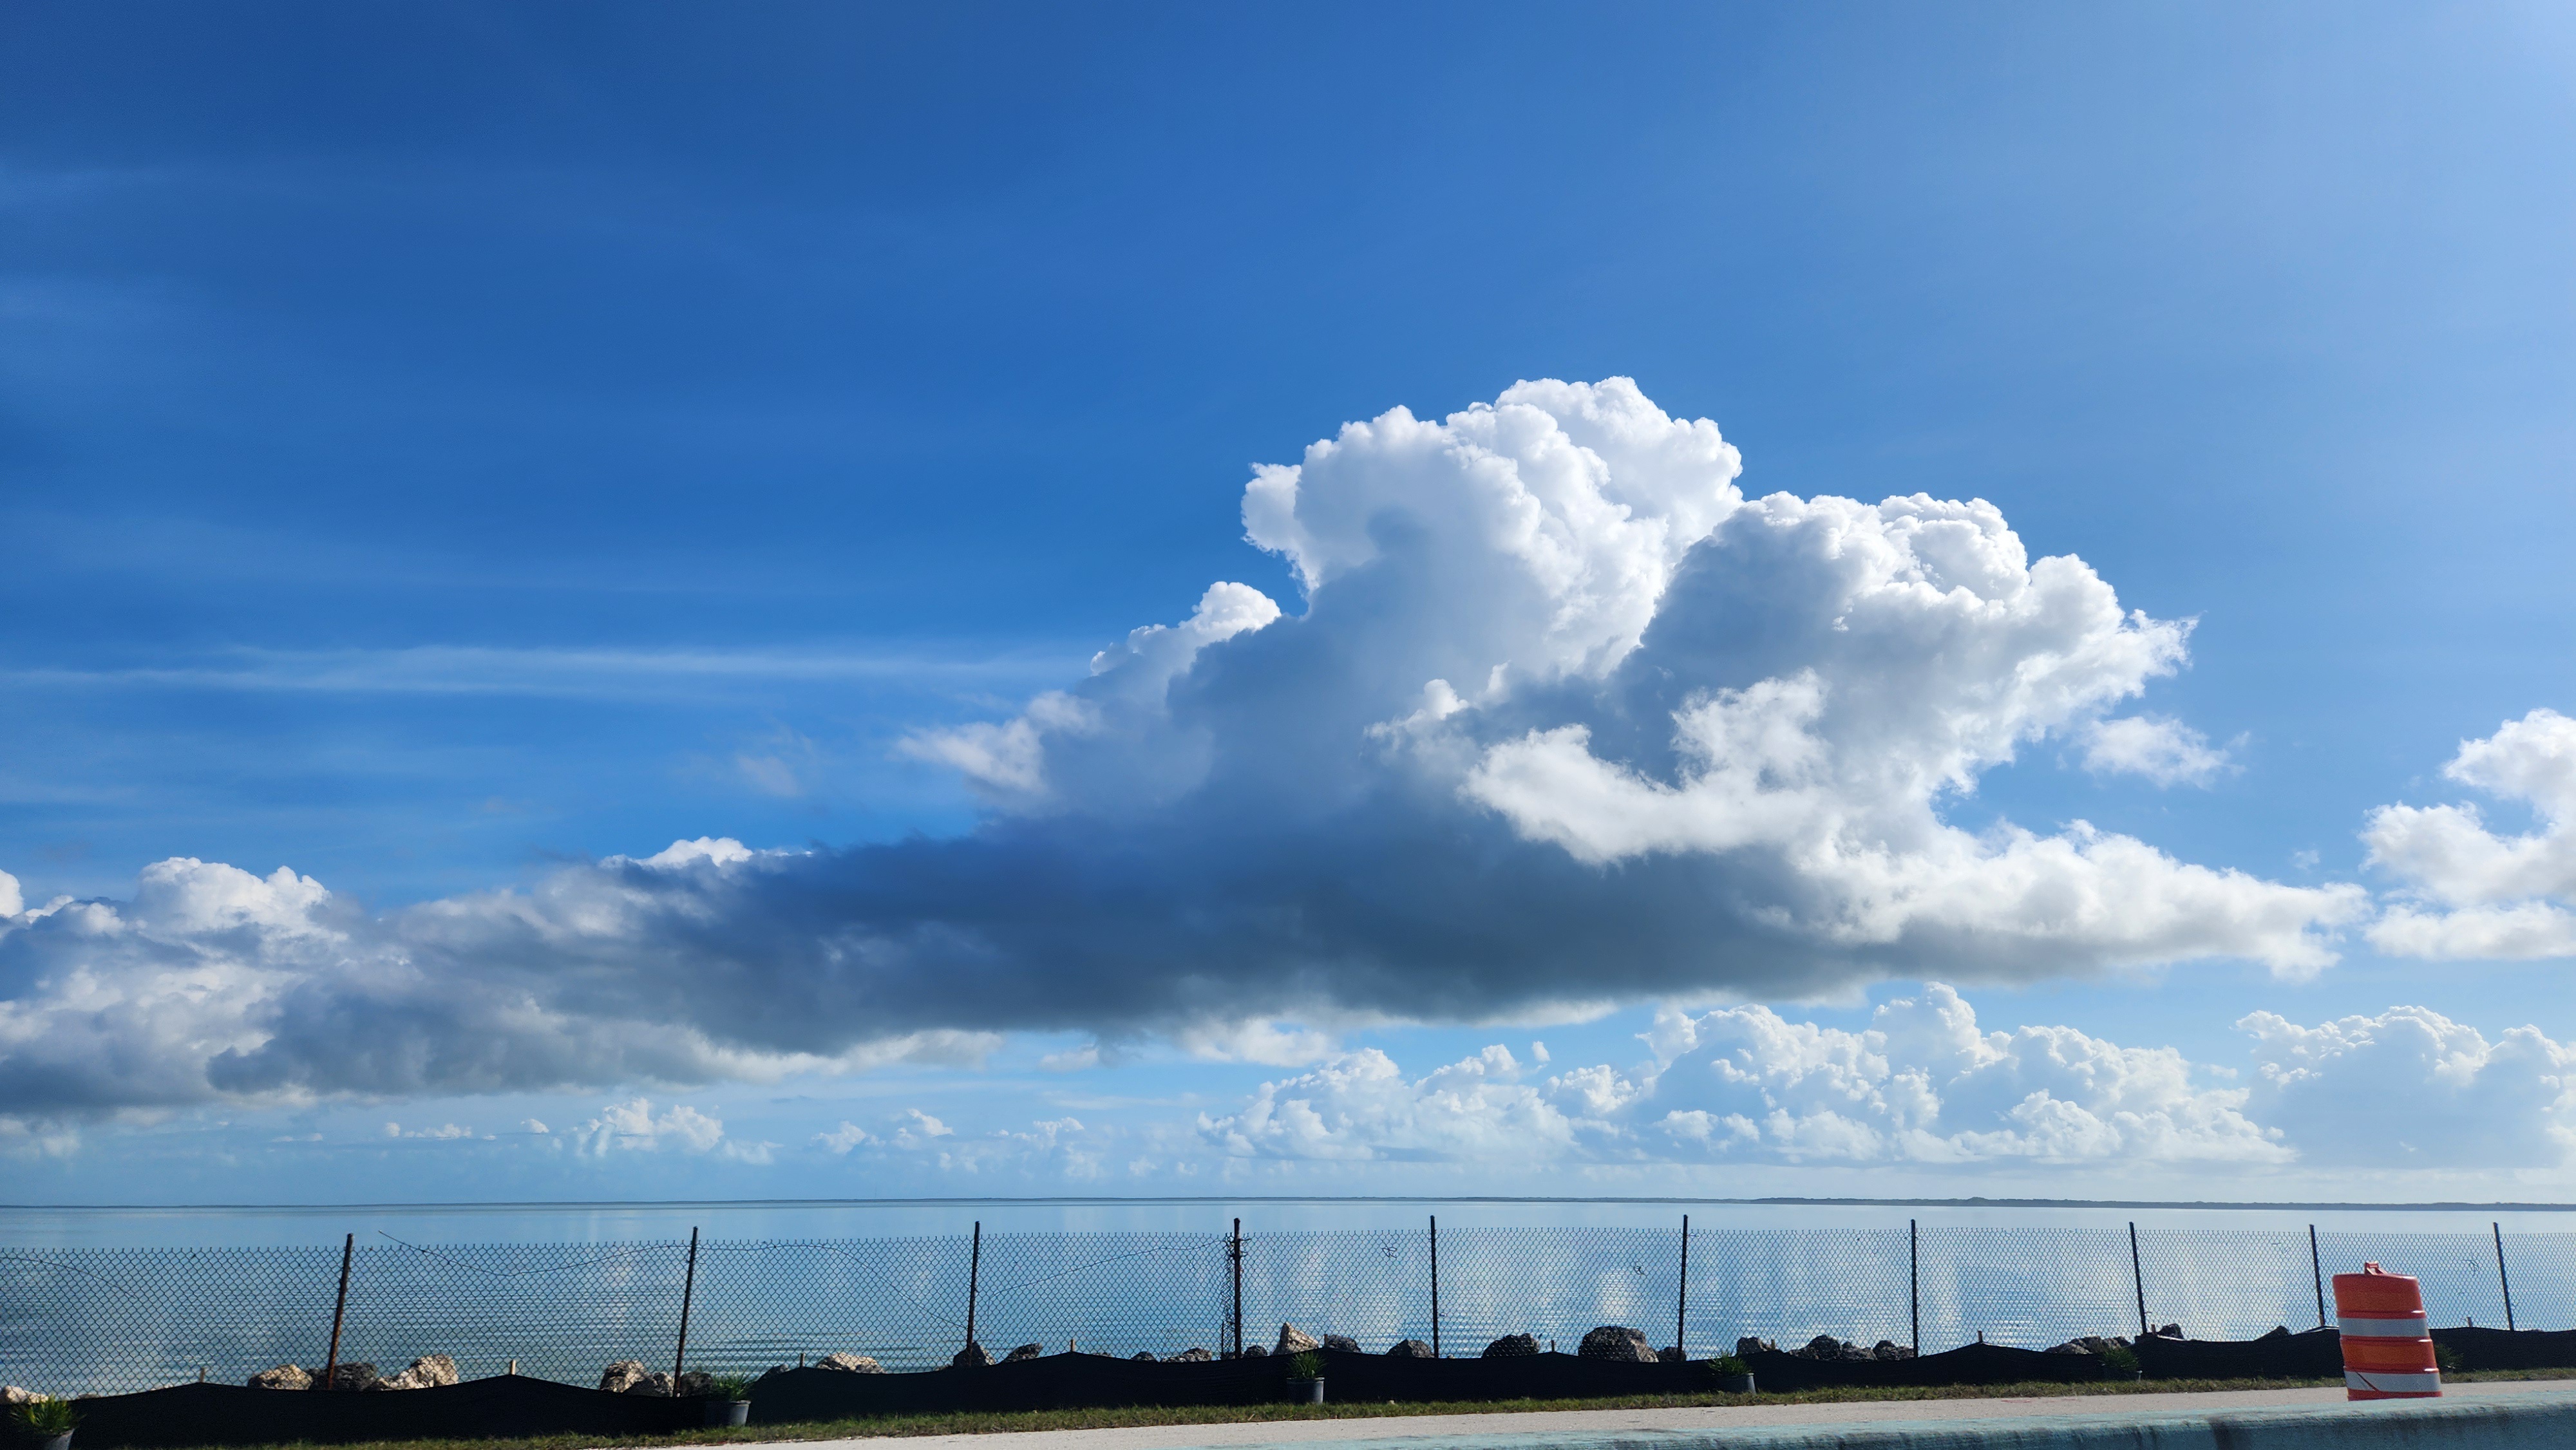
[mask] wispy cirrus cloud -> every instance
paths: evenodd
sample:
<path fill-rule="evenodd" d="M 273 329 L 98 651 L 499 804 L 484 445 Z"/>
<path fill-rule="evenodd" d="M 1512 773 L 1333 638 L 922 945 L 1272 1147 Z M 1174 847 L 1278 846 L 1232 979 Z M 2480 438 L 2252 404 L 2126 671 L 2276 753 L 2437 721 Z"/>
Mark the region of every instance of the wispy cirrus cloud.
<path fill-rule="evenodd" d="M 909 682 L 932 688 L 991 690 L 1059 676 L 1076 651 L 1016 651 L 978 656 L 937 651 L 680 651 L 419 646 L 406 648 L 297 651 L 239 648 L 211 652 L 180 662 L 101 668 L 46 666 L 0 670 L 0 683 L 31 689 L 166 689 L 363 694 L 486 695 L 605 699 L 660 699 L 721 686 Z"/>

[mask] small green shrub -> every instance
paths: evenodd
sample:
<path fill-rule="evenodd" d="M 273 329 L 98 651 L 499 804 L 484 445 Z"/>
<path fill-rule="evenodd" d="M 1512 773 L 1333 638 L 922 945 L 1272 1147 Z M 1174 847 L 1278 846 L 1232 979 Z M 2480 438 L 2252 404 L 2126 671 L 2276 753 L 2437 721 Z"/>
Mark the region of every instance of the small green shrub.
<path fill-rule="evenodd" d="M 711 1397 L 723 1400 L 744 1400 L 749 1398 L 753 1380 L 739 1375 L 715 1375 L 710 1378 L 708 1392 Z"/>
<path fill-rule="evenodd" d="M 2114 1345 L 2105 1350 L 2099 1358 L 2107 1369 L 2121 1373 L 2134 1374 L 2140 1369 L 2140 1361 L 2133 1350 L 2125 1346 Z"/>
<path fill-rule="evenodd" d="M 2464 1370 L 2465 1364 L 2458 1351 L 2450 1346 L 2437 1343 L 2434 1350 L 2438 1369 L 2445 1374 L 2455 1374 Z"/>
<path fill-rule="evenodd" d="M 49 1438 L 73 1431 L 80 1417 L 70 1403 L 62 1399 L 48 1399 L 20 1404 L 11 1408 L 11 1418 L 30 1435 L 41 1438 Z"/>
<path fill-rule="evenodd" d="M 1712 1377 L 1750 1374 L 1752 1368 L 1737 1355 L 1729 1354 L 1706 1361 L 1706 1374 Z"/>
<path fill-rule="evenodd" d="M 1308 1380 L 1323 1378 L 1327 1363 L 1319 1352 L 1308 1350 L 1295 1355 L 1290 1362 L 1291 1377 Z"/>

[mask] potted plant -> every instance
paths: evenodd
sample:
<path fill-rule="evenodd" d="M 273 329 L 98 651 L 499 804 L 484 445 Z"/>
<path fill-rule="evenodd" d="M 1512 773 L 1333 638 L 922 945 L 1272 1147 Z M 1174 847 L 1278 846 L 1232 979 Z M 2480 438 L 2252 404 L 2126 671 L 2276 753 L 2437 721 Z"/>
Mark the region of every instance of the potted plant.
<path fill-rule="evenodd" d="M 1292 1400 L 1312 1404 L 1324 1403 L 1325 1361 L 1320 1352 L 1309 1350 L 1294 1355 L 1290 1360 L 1287 1383 Z"/>
<path fill-rule="evenodd" d="M 712 1426 L 741 1426 L 747 1423 L 752 1381 L 740 1375 L 718 1375 L 710 1377 L 702 1404 L 705 1424 Z"/>
<path fill-rule="evenodd" d="M 69 1450 L 79 1416 L 68 1401 L 60 1399 L 43 1399 L 12 1406 L 12 1416 L 27 1436 L 46 1450 Z"/>
<path fill-rule="evenodd" d="M 2126 1346 L 2113 1345 L 2102 1352 L 2100 1357 L 2106 1371 L 2115 1379 L 2141 1380 L 2143 1376 L 2140 1362 L 2134 1351 Z"/>
<path fill-rule="evenodd" d="M 1706 1372 L 1718 1393 L 1749 1395 L 1755 1393 L 1755 1380 L 1750 1366 L 1736 1355 L 1728 1354 L 1706 1362 Z"/>

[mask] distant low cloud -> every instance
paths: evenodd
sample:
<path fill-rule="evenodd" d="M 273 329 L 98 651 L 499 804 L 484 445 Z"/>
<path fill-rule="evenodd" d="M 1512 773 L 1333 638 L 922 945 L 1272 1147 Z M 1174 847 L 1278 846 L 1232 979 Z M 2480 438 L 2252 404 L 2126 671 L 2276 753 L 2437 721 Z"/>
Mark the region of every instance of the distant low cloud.
<path fill-rule="evenodd" d="M 2443 771 L 2444 777 L 2506 802 L 2529 807 L 2537 822 L 2533 830 L 2509 836 L 2490 829 L 2477 805 L 2385 806 L 2371 813 L 2364 835 L 2370 862 L 2399 880 L 2403 899 L 2369 929 L 2372 944 L 2392 954 L 2417 957 L 2527 959 L 2576 955 L 2576 720 L 2549 709 L 2537 709 L 2483 739 L 2465 741 Z"/>
<path fill-rule="evenodd" d="M 2306 1027 L 2264 1011 L 2236 1024 L 2249 1043 L 2242 1063 L 2194 1063 L 2172 1048 L 2125 1046 L 2061 1025 L 1986 1031 L 1956 990 L 1936 984 L 1883 1006 L 1860 1032 L 1794 1021 L 1762 1006 L 1659 1015 L 1642 1062 L 1539 1073 L 1500 1045 L 1415 1078 L 1377 1049 L 1341 1055 L 1304 1074 L 1265 1084 L 1236 1112 L 1199 1118 L 1201 1140 L 1233 1158 L 1321 1161 L 1865 1164 L 2179 1164 L 2271 1169 L 2288 1165 L 2505 1168 L 2563 1165 L 2576 1143 L 2576 1095 L 2565 1086 L 2576 1052 L 2527 1026 L 2491 1041 L 2469 1026 L 2413 1006 Z"/>
<path fill-rule="evenodd" d="M 1244 583 L 1212 584 L 1180 624 L 1141 628 L 1008 716 L 911 738 L 909 752 L 961 773 L 988 804 L 975 831 L 838 850 L 756 851 L 720 838 L 559 870 L 534 884 L 369 915 L 310 877 L 179 858 L 147 868 L 131 900 L 16 905 L 0 929 L 0 1112 L 31 1124 L 198 1103 L 691 1084 L 910 1061 L 974 1061 L 1010 1031 L 1073 1033 L 1104 1048 L 1155 1037 L 1207 1056 L 1295 1065 L 1331 1052 L 1337 1031 L 1374 1021 L 1555 1020 L 1620 1003 L 1704 996 L 1813 997 L 1894 975 L 2014 982 L 2198 957 L 2242 957 L 2295 977 L 2335 961 L 2337 933 L 2368 913 L 2359 887 L 2291 885 L 2189 861 L 2092 826 L 1962 828 L 1944 814 L 1990 770 L 2049 740 L 2177 781 L 2214 767 L 2198 735 L 2115 713 L 2184 661 L 2187 628 L 2135 613 L 2079 558 L 2031 558 L 1997 509 L 1979 500 L 1745 497 L 1736 453 L 1711 422 L 1670 418 L 1625 380 L 1531 383 L 1439 421 L 1394 410 L 1256 473 L 1242 504 L 1248 538 L 1292 567 L 1305 597 L 1295 614 Z"/>

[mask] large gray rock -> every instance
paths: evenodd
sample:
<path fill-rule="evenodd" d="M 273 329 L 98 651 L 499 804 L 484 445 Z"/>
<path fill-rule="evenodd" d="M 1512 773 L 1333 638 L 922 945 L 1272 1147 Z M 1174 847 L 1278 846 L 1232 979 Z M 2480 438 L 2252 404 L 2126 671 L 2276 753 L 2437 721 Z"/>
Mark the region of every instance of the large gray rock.
<path fill-rule="evenodd" d="M 1638 1330 L 1627 1326 L 1603 1325 L 1588 1331 L 1580 1343 L 1578 1353 L 1581 1358 L 1626 1362 L 1656 1362 L 1658 1358 L 1646 1335 Z"/>
<path fill-rule="evenodd" d="M 1289 1324 L 1283 1323 L 1273 1350 L 1275 1354 L 1287 1355 L 1323 1349 L 1324 1345 L 1321 1340 Z"/>
<path fill-rule="evenodd" d="M 1523 1333 L 1503 1336 L 1491 1342 L 1483 1351 L 1481 1357 L 1492 1358 L 1534 1356 L 1540 1351 L 1535 1336 Z"/>
<path fill-rule="evenodd" d="M 11 1385 L 0 1387 L 0 1405 L 12 1406 L 48 1402 L 52 1397 L 46 1394 Z"/>
<path fill-rule="evenodd" d="M 341 1362 L 332 1368 L 328 1383 L 324 1388 L 343 1391 L 363 1391 L 372 1389 L 382 1378 L 373 1364 L 365 1362 Z"/>
<path fill-rule="evenodd" d="M 1045 1351 L 1040 1343 L 1028 1343 L 1016 1347 L 1009 1351 L 1004 1358 L 1003 1363 L 1019 1362 L 1037 1359 L 1043 1356 Z"/>
<path fill-rule="evenodd" d="M 598 1386 L 601 1391 L 611 1393 L 626 1393 L 650 1376 L 646 1368 L 639 1360 L 628 1359 L 614 1362 L 605 1368 Z"/>
<path fill-rule="evenodd" d="M 1755 1354 L 1763 1352 L 1776 1352 L 1776 1345 L 1774 1341 L 1751 1336 L 1739 1337 L 1735 1352 L 1738 1357 L 1748 1359 Z"/>
<path fill-rule="evenodd" d="M 314 1375 L 292 1362 L 252 1374 L 245 1382 L 248 1387 L 256 1389 L 291 1390 L 309 1390 L 314 1382 Z"/>
<path fill-rule="evenodd" d="M 1882 1340 L 1872 1347 L 1872 1357 L 1881 1361 L 1891 1361 L 1912 1359 L 1917 1357 L 1917 1352 L 1911 1345 L 1899 1345 L 1887 1340 Z"/>
<path fill-rule="evenodd" d="M 1678 1346 L 1669 1346 L 1657 1351 L 1657 1358 L 1666 1363 L 1687 1363 L 1686 1349 Z"/>
<path fill-rule="evenodd" d="M 1240 1357 L 1245 1358 L 1262 1358 L 1269 1357 L 1269 1351 L 1257 1342 L 1248 1344 L 1244 1348 Z"/>
<path fill-rule="evenodd" d="M 1322 1348 L 1326 1350 L 1353 1353 L 1363 1352 L 1355 1339 L 1341 1334 L 1327 1333 L 1321 1337 Z"/>
<path fill-rule="evenodd" d="M 459 1381 L 458 1370 L 452 1358 L 444 1354 L 432 1354 L 415 1359 L 405 1370 L 396 1375 L 379 1380 L 370 1389 L 388 1391 L 420 1389 L 456 1385 Z"/>
<path fill-rule="evenodd" d="M 882 1374 L 886 1372 L 875 1358 L 844 1352 L 835 1352 L 822 1357 L 814 1367 L 838 1372 L 864 1374 Z"/>
<path fill-rule="evenodd" d="M 952 1367 L 977 1368 L 990 1366 L 994 1361 L 987 1351 L 976 1341 L 970 1340 L 952 1359 Z"/>
<path fill-rule="evenodd" d="M 1409 1338 L 1399 1341 L 1391 1346 L 1387 1352 L 1388 1357 L 1420 1359 L 1429 1359 L 1434 1357 L 1431 1346 L 1423 1340 Z"/>
<path fill-rule="evenodd" d="M 1130 1358 L 1135 1361 L 1146 1362 L 1156 1362 L 1157 1357 L 1150 1351 L 1139 1351 Z"/>
<path fill-rule="evenodd" d="M 1196 1363 L 1213 1361 L 1214 1355 L 1203 1347 L 1194 1347 L 1165 1357 L 1165 1362 Z"/>

